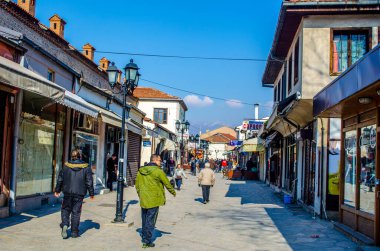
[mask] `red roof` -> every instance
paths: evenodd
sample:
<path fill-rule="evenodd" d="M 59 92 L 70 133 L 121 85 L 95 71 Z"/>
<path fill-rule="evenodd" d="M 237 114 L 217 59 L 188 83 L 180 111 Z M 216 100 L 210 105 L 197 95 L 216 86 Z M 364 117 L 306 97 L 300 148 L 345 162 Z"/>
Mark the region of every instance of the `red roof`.
<path fill-rule="evenodd" d="M 138 98 L 141 99 L 166 99 L 181 100 L 180 98 L 166 93 L 156 89 L 148 87 L 137 87 L 134 91 L 133 95 Z"/>
<path fill-rule="evenodd" d="M 229 134 L 222 133 L 218 133 L 204 139 L 212 143 L 228 143 L 232 140 L 236 140 L 237 138 Z"/>

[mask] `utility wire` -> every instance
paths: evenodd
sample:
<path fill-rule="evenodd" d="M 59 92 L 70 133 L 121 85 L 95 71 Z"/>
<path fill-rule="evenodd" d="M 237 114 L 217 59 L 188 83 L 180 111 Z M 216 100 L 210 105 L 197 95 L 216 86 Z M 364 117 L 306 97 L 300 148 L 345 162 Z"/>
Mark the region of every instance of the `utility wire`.
<path fill-rule="evenodd" d="M 253 106 L 256 104 L 249 103 L 231 99 L 222 98 L 208 95 L 192 91 L 182 89 L 175 87 L 170 86 L 165 84 L 163 84 L 153 81 L 141 78 L 140 80 L 157 85 L 180 91 L 196 95 L 201 96 L 208 97 L 217 100 L 227 101 L 232 103 L 236 103 L 246 105 Z M 272 106 L 262 105 L 261 106 L 266 107 L 270 107 Z"/>
<path fill-rule="evenodd" d="M 121 55 L 140 56 L 151 57 L 168 58 L 189 59 L 210 60 L 231 61 L 248 61 L 255 62 L 280 61 L 280 60 L 276 58 L 270 57 L 270 59 L 250 58 L 239 58 L 219 57 L 212 57 L 192 56 L 171 55 L 156 54 L 138 53 L 121 52 L 111 51 L 100 51 L 96 50 L 95 53 L 106 54 Z M 84 50 L 80 50 L 78 51 L 82 51 Z"/>

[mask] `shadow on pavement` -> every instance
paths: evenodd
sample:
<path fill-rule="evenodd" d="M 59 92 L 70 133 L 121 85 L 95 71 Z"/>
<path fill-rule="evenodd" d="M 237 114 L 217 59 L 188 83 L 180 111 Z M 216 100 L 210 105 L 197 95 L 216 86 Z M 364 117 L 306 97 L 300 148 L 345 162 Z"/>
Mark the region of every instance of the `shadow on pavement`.
<path fill-rule="evenodd" d="M 47 205 L 42 207 L 38 209 L 31 210 L 17 215 L 13 215 L 9 217 L 2 219 L 0 219 L 0 229 L 2 229 L 24 223 L 31 220 L 35 218 L 39 218 L 52 214 L 59 212 L 61 208 L 59 203 L 54 205 Z"/>
<path fill-rule="evenodd" d="M 94 229 L 95 229 L 99 230 L 100 228 L 100 224 L 92 221 L 93 220 L 85 220 L 85 221 L 80 223 L 80 233 L 83 234 L 89 230 Z"/>
<path fill-rule="evenodd" d="M 156 239 L 162 237 L 164 235 L 168 235 L 172 234 L 171 232 L 167 232 L 156 229 L 153 231 L 152 242 L 156 241 Z M 138 232 L 141 237 L 142 233 L 142 228 L 138 228 L 137 230 L 136 228 L 136 232 Z"/>
<path fill-rule="evenodd" d="M 278 245 L 280 246 L 287 245 L 294 250 L 315 250 L 315 246 L 321 248 L 320 250 L 325 250 L 331 248 L 336 248 L 339 244 L 339 248 L 348 249 L 353 248 L 355 245 L 344 236 L 333 229 L 330 223 L 319 219 L 315 219 L 300 206 L 294 204 L 288 205 L 283 204 L 282 200 L 265 184 L 259 181 L 235 181 L 231 183 L 225 197 L 237 198 L 241 198 L 240 203 L 242 205 L 252 204 L 265 209 L 257 212 L 253 215 L 248 211 L 234 209 L 229 211 L 222 209 L 218 210 L 218 213 L 231 220 L 240 223 L 230 227 L 231 231 L 242 232 L 246 232 L 248 236 L 254 240 L 260 241 L 259 237 L 249 233 L 260 232 L 261 238 L 267 238 L 274 246 Z M 280 236 L 274 233 L 279 232 L 283 238 L 279 238 Z M 202 217 L 207 217 L 207 214 Z"/>
<path fill-rule="evenodd" d="M 198 202 L 203 204 L 203 198 L 198 198 L 194 199 L 194 201 Z"/>
<path fill-rule="evenodd" d="M 139 201 L 137 200 L 132 200 L 128 202 L 125 207 L 123 211 L 122 218 L 125 219 L 126 215 L 127 212 L 130 205 L 134 205 L 139 203 Z"/>

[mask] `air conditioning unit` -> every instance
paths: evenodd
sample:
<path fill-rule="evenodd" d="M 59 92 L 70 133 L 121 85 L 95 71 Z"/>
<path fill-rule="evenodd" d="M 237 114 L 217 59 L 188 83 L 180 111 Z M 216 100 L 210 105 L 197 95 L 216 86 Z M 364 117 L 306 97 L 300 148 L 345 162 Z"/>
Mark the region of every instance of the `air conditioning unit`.
<path fill-rule="evenodd" d="M 80 129 L 88 130 L 92 130 L 93 126 L 93 123 L 92 118 L 84 114 L 80 113 L 78 115 L 77 127 Z"/>

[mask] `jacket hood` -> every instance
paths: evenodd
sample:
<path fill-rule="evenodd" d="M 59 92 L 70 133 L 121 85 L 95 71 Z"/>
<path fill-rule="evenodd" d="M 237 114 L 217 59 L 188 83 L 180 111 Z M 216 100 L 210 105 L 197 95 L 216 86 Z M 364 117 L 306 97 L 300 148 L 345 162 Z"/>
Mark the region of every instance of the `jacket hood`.
<path fill-rule="evenodd" d="M 76 160 L 74 161 L 70 161 L 65 163 L 65 166 L 75 171 L 79 171 L 80 170 L 88 167 L 88 164 L 80 160 Z"/>
<path fill-rule="evenodd" d="M 151 174 L 155 169 L 156 171 L 158 167 L 159 168 L 155 163 L 148 163 L 147 165 L 140 168 L 139 171 L 140 174 L 145 176 Z"/>

